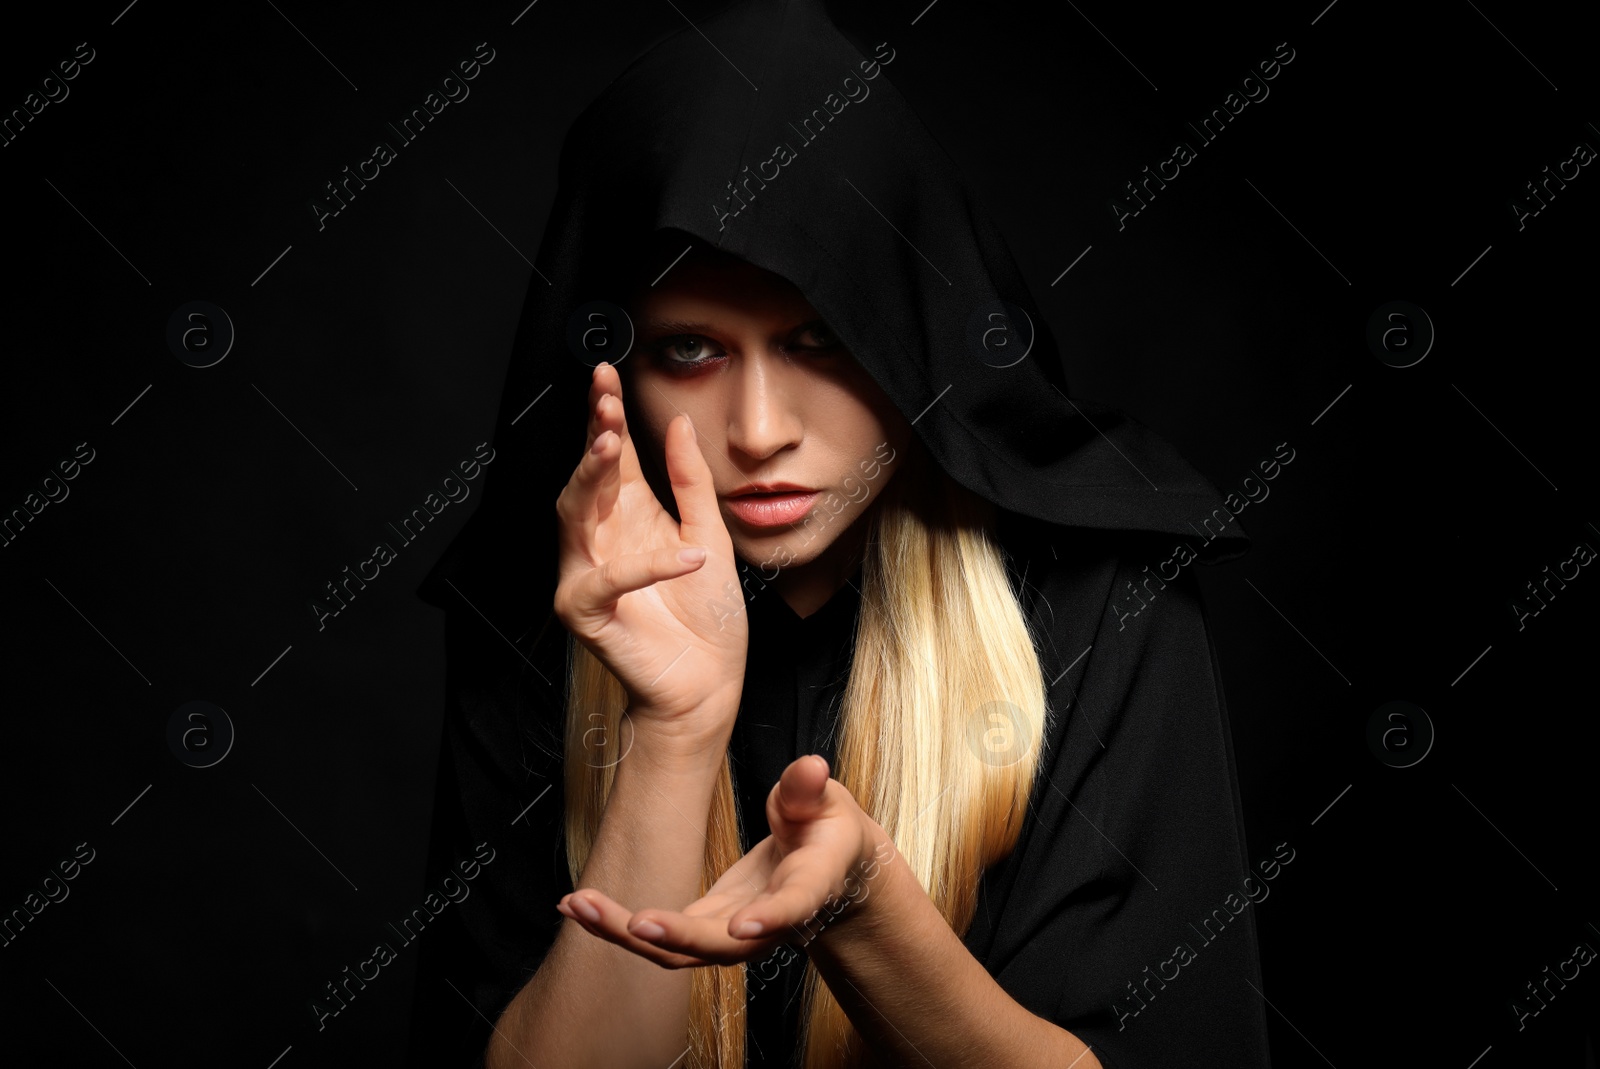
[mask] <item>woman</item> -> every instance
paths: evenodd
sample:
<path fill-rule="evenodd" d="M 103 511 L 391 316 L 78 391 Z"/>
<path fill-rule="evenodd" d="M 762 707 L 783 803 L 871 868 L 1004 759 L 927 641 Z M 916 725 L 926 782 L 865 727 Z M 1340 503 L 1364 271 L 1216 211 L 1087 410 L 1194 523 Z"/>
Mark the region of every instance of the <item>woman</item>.
<path fill-rule="evenodd" d="M 969 199 L 950 162 L 883 76 L 894 49 L 857 50 L 813 3 L 739 4 L 639 56 L 572 127 L 507 390 L 495 491 L 430 583 L 429 595 L 451 609 L 451 677 L 430 869 L 491 843 L 495 855 L 422 943 L 413 1064 L 790 1065 L 1266 1065 L 1253 917 L 1230 906 L 1248 871 L 1226 715 L 1190 562 L 1229 560 L 1248 546 L 1214 489 L 1157 437 L 1115 411 L 1067 395 L 1058 355 L 998 234 Z M 742 492 L 777 480 L 829 493 L 763 503 Z M 754 88 L 735 60 L 771 54 Z"/>

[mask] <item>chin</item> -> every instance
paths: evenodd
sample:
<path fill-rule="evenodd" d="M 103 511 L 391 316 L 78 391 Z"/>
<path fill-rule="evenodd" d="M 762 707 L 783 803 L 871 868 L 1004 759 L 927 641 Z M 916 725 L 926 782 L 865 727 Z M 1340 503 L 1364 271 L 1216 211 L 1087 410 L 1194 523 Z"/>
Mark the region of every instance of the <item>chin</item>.
<path fill-rule="evenodd" d="M 810 535 L 792 530 L 778 530 L 767 536 L 745 536 L 733 540 L 737 555 L 755 567 L 788 569 L 804 565 L 813 561 L 824 551 L 831 540 L 825 541 L 820 538 L 807 539 Z"/>

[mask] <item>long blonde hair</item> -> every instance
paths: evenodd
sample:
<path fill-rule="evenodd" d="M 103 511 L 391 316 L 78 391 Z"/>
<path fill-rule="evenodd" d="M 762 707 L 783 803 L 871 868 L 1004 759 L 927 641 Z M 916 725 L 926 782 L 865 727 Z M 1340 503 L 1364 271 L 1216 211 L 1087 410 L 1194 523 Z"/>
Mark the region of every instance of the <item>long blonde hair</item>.
<path fill-rule="evenodd" d="M 867 515 L 861 596 L 850 675 L 842 697 L 835 777 L 850 790 L 864 810 L 883 827 L 953 931 L 964 936 L 976 911 L 979 877 L 1014 849 L 1030 797 L 1051 714 L 1035 645 L 994 534 L 995 506 L 947 477 L 915 438 L 899 459 L 912 461 L 890 478 Z M 593 845 L 618 758 L 625 691 L 593 653 L 569 636 L 565 754 L 565 824 L 569 869 L 575 886 Z M 689 1019 L 689 1069 L 741 1069 L 745 1062 L 745 964 L 694 968 Z M 874 1064 L 871 1052 L 811 962 L 806 960 L 799 1040 L 805 1051 L 804 1069 L 856 1069 Z M 725 760 L 712 795 L 700 895 L 741 857 L 739 812 L 731 763 Z"/>

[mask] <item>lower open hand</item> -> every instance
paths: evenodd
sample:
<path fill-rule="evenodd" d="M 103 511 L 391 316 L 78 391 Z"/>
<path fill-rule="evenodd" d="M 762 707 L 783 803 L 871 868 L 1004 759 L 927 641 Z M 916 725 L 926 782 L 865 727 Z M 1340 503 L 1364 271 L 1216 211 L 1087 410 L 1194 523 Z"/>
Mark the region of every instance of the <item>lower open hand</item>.
<path fill-rule="evenodd" d="M 761 959 L 782 943 L 807 942 L 834 915 L 824 906 L 847 895 L 847 876 L 871 857 L 883 831 L 859 806 L 851 792 L 831 776 L 826 759 L 808 754 L 791 763 L 769 796 L 767 810 L 771 833 L 724 873 L 704 896 L 679 911 L 647 907 L 631 911 L 596 889 L 580 888 L 562 899 L 556 908 L 590 932 L 670 969 Z M 573 908 L 575 900 L 599 911 L 594 921 Z"/>

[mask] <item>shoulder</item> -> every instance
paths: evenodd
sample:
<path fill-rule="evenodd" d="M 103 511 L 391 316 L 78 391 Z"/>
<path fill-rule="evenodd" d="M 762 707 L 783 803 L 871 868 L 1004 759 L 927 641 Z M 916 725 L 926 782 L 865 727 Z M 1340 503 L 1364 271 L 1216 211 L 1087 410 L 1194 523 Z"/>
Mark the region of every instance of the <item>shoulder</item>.
<path fill-rule="evenodd" d="M 1147 805 L 1157 796 L 1175 797 L 1184 781 L 1225 778 L 1230 765 L 1226 719 L 1214 651 L 1191 555 L 1177 552 L 1183 540 L 1150 533 L 1054 527 L 1034 530 L 1005 541 L 1008 573 L 1035 640 L 1049 710 L 1039 771 L 1056 789 L 1042 782 L 1038 802 L 1047 808 L 1057 791 L 1093 804 L 1108 804 L 1120 794 L 1123 806 L 1142 793 Z"/>

